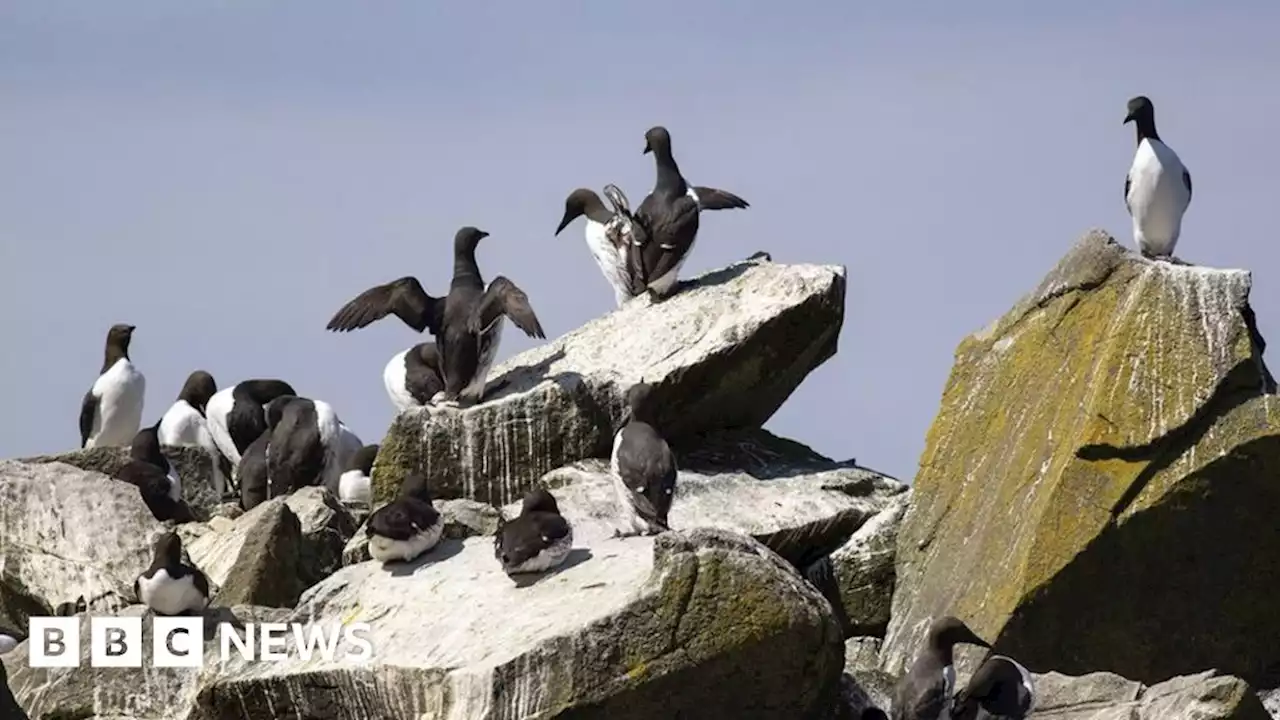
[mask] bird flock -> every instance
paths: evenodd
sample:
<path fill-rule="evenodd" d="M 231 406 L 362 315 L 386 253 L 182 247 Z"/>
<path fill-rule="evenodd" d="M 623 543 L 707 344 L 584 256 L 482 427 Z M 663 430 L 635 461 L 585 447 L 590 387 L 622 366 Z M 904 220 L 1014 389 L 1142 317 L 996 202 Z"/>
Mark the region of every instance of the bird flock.
<path fill-rule="evenodd" d="M 202 447 L 212 462 L 215 490 L 221 497 L 236 497 L 244 510 L 307 486 L 322 484 L 346 504 L 365 507 L 371 503 L 370 477 L 379 445 L 364 445 L 325 401 L 299 396 L 288 382 L 269 378 L 251 378 L 219 391 L 211 374 L 200 369 L 190 374 L 174 403 L 153 426 L 141 428 L 146 380 L 128 357 L 135 326 L 119 323 L 108 330 L 101 373 L 84 397 L 80 417 L 81 447 L 130 446 L 130 460 L 115 476 L 136 486 L 155 518 L 179 523 L 195 520 L 183 499 L 181 479 L 162 451 L 163 446 Z M 529 337 L 547 337 L 526 293 L 501 274 L 486 284 L 475 259 L 477 247 L 489 233 L 469 225 L 458 230 L 453 241 L 453 275 L 446 295 L 431 296 L 411 275 L 362 291 L 333 314 L 325 329 L 349 333 L 393 314 L 416 333 L 430 332 L 435 342 L 422 342 L 393 356 L 382 372 L 387 393 L 397 412 L 420 406 L 467 407 L 482 401 L 506 318 Z M 675 160 L 669 130 L 657 125 L 646 132 L 643 152 L 655 156 L 655 185 L 633 213 L 623 190 L 607 184 L 602 193 L 579 187 L 568 195 L 556 236 L 579 217 L 585 218 L 585 243 L 620 305 L 643 293 L 659 303 L 679 291 L 678 275 L 696 240 L 702 211 L 749 208 L 749 203 L 730 191 L 687 183 Z M 1034 700 L 1030 675 L 1012 659 L 991 655 L 964 690 L 954 694 L 953 644 L 963 642 L 991 648 L 957 619 L 945 616 L 934 623 L 917 659 L 895 690 L 894 720 L 974 717 L 978 707 L 1010 717 L 1024 717 Z M 616 433 L 609 465 L 622 518 L 615 537 L 666 532 L 678 474 L 675 456 L 654 423 L 653 387 L 642 380 L 627 391 L 625 418 Z M 1145 257 L 1181 263 L 1173 254 L 1192 192 L 1190 173 L 1157 133 L 1152 102 L 1141 95 L 1130 100 L 1124 122 L 1136 125 L 1137 148 L 1125 182 L 1124 202 L 1132 218 L 1134 242 Z M 507 574 L 545 572 L 563 563 L 573 545 L 573 531 L 548 489 L 537 486 L 524 497 L 518 518 L 500 516 L 494 555 Z M 383 563 L 409 562 L 432 550 L 443 536 L 443 518 L 433 505 L 427 478 L 411 473 L 402 479 L 397 497 L 370 513 L 366 528 L 370 556 Z M 152 565 L 134 585 L 139 598 L 153 612 L 169 615 L 203 611 L 209 600 L 208 580 L 199 569 L 183 563 L 180 538 L 170 530 L 157 541 Z"/>

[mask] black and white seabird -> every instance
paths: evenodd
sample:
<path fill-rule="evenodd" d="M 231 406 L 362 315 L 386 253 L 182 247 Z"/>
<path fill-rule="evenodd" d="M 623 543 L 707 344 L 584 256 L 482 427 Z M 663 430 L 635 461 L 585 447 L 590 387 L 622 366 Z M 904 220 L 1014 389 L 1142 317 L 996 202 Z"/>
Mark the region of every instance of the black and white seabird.
<path fill-rule="evenodd" d="M 432 399 L 432 403 L 473 404 L 482 398 L 486 380 L 497 353 L 505 318 L 509 317 L 528 336 L 544 339 L 545 334 L 523 291 L 505 277 L 497 276 L 486 288 L 475 259 L 476 245 L 489 234 L 468 225 L 456 233 L 454 243 L 454 273 L 448 295 L 444 299 L 428 296 L 415 278 L 407 277 L 365 291 L 341 308 L 328 323 L 327 329 L 342 332 L 362 328 L 392 313 L 418 332 L 429 329 L 435 337 L 441 357 L 445 389 Z"/>
<path fill-rule="evenodd" d="M 557 237 L 575 218 L 585 217 L 585 235 L 587 246 L 605 279 L 614 290 L 616 303 L 620 307 L 633 296 L 629 274 L 628 251 L 631 245 L 630 229 L 631 225 L 624 216 L 613 210 L 607 209 L 598 194 L 588 188 L 578 188 L 571 192 L 565 202 L 565 212 L 555 233 Z M 613 186 L 609 186 L 605 192 L 617 189 Z"/>
<path fill-rule="evenodd" d="M 958 643 L 971 644 L 990 649 L 990 645 L 979 637 L 960 620 L 951 616 L 943 616 L 932 623 L 925 642 L 907 673 L 899 680 L 895 688 L 892 715 L 893 720 L 933 720 L 948 718 L 955 686 L 955 676 L 953 646 Z"/>
<path fill-rule="evenodd" d="M 656 413 L 651 400 L 652 386 L 642 381 L 629 389 L 627 395 L 628 406 L 622 427 L 615 436 L 611 458 L 611 469 L 614 479 L 614 488 L 623 519 L 623 528 L 616 534 L 623 536 L 643 533 L 654 534 L 668 530 L 668 515 L 673 499 L 678 473 L 676 460 L 666 441 L 651 424 Z"/>
<path fill-rule="evenodd" d="M 109 329 L 105 343 L 104 360 L 99 376 L 83 398 L 79 421 L 82 448 L 129 445 L 140 428 L 145 396 L 145 377 L 134 365 L 129 356 L 129 348 L 135 326 L 126 324 L 116 324 Z"/>
<path fill-rule="evenodd" d="M 445 387 L 439 352 L 434 342 L 423 342 L 393 356 L 384 369 L 384 382 L 389 398 L 398 413 L 407 409 L 427 405 L 436 394 L 444 391 Z"/>
<path fill-rule="evenodd" d="M 1138 96 L 1129 100 L 1124 123 L 1134 122 L 1136 126 L 1137 148 L 1125 181 L 1125 204 L 1132 218 L 1135 243 L 1145 257 L 1175 260 L 1173 252 L 1180 235 L 1182 219 L 1192 199 L 1192 184 L 1191 175 L 1178 156 L 1159 136 L 1155 125 L 1153 104 L 1146 96 Z"/>
<path fill-rule="evenodd" d="M 180 392 L 177 399 L 161 419 L 158 432 L 161 446 L 193 446 L 203 448 L 211 461 L 214 485 L 219 497 L 225 494 L 228 480 L 232 474 L 232 467 L 229 460 L 220 451 L 209 430 L 205 414 L 208 402 L 217 391 L 216 384 L 211 374 L 202 370 L 196 370 L 189 375 Z"/>
<path fill-rule="evenodd" d="M 201 614 L 208 605 L 210 597 L 208 579 L 202 571 L 195 567 L 182 562 L 182 543 L 177 533 L 167 531 L 157 541 L 151 566 L 136 579 L 134 589 L 139 601 L 159 615 L 172 616 L 187 614 Z"/>
<path fill-rule="evenodd" d="M 366 530 L 369 552 L 372 558 L 384 563 L 395 561 L 411 561 L 436 546 L 442 537 L 444 525 L 443 517 L 433 507 L 427 482 L 424 476 L 410 473 L 403 481 L 397 498 L 373 512 L 368 519 Z"/>
<path fill-rule="evenodd" d="M 1011 658 L 1000 655 L 990 655 L 973 675 L 965 688 L 955 695 L 952 712 L 952 720 L 976 720 L 980 717 L 1003 718 L 1010 720 L 1022 720 L 1030 715 L 1035 705 L 1034 681 L 1029 670 Z"/>
<path fill-rule="evenodd" d="M 371 501 L 371 471 L 379 449 L 378 444 L 364 446 L 351 457 L 339 479 L 337 496 L 341 502 L 348 505 L 369 505 Z"/>
<path fill-rule="evenodd" d="M 319 400 L 289 396 L 281 396 L 273 401 L 268 413 L 271 417 L 270 439 L 267 446 L 267 466 L 272 497 L 294 492 L 304 487 L 316 485 L 327 485 L 334 492 L 347 457 L 340 444 L 342 433 L 339 417 L 329 404 Z"/>
<path fill-rule="evenodd" d="M 115 478 L 131 484 L 137 487 L 144 502 L 157 520 L 184 522 L 193 520 L 190 510 L 182 500 L 182 485 L 177 472 L 162 451 L 158 440 L 158 424 L 138 431 L 131 444 L 130 460 L 115 473 Z"/>
<path fill-rule="evenodd" d="M 572 549 L 573 537 L 571 526 L 561 514 L 554 496 L 543 487 L 536 487 L 524 496 L 520 517 L 507 521 L 500 516 L 500 525 L 495 536 L 495 555 L 508 575 L 544 572 L 558 566 L 564 562 Z"/>
<path fill-rule="evenodd" d="M 698 234 L 700 211 L 705 210 L 742 209 L 750 206 L 745 200 L 729 192 L 713 188 L 690 186 L 681 174 L 672 152 L 670 134 L 664 127 L 656 126 L 646 132 L 644 153 L 655 155 L 657 177 L 653 191 L 644 198 L 634 215 L 630 232 L 634 249 L 628 255 L 632 294 L 637 295 L 647 290 L 656 299 L 661 300 L 673 294 L 677 284 L 679 270 L 689 255 Z"/>
<path fill-rule="evenodd" d="M 283 396 L 296 396 L 296 392 L 289 383 L 276 379 L 250 379 L 216 392 L 206 405 L 206 417 L 209 430 L 219 449 L 233 466 L 237 466 L 245 449 L 267 429 L 266 408 L 274 399 Z"/>

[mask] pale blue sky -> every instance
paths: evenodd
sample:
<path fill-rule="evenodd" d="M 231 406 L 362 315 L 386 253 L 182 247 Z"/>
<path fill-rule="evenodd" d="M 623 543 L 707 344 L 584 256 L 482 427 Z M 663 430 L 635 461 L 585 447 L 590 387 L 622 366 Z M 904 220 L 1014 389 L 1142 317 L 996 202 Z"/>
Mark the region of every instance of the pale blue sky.
<path fill-rule="evenodd" d="M 645 128 L 665 124 L 686 177 L 742 194 L 753 208 L 708 216 L 687 275 L 764 250 L 781 262 L 844 263 L 848 268 L 847 313 L 838 355 L 812 375 L 768 425 L 774 431 L 906 479 L 913 475 L 959 340 L 1007 310 L 1091 226 L 1131 239 L 1121 191 L 1133 148 L 1133 129 L 1121 124 L 1130 95 L 1152 96 L 1160 130 L 1194 173 L 1196 191 L 1177 254 L 1196 263 L 1252 268 L 1263 333 L 1275 336 L 1280 282 L 1272 220 L 1278 197 L 1280 90 L 1280 6 L 1273 2 L 763 2 L 735 0 L 688 2 L 67 2 L 11 0 L 0 6 L 0 290 L 5 316 L 0 393 L 5 409 L 0 458 L 76 447 L 79 399 L 97 374 L 104 332 L 115 321 L 138 325 L 131 355 L 148 377 L 147 424 L 159 418 L 192 368 L 207 369 L 223 387 L 249 377 L 284 377 L 303 394 L 328 400 L 366 442 L 377 442 L 392 417 L 380 376 L 387 358 L 421 339 L 395 320 L 347 336 L 326 333 L 324 323 L 346 300 L 370 285 L 412 273 L 438 293 L 448 285 L 450 237 L 464 223 L 490 231 L 478 258 L 486 275 L 507 274 L 527 291 L 549 335 L 555 337 L 612 308 L 612 295 L 585 248 L 580 224 L 553 238 L 568 190 L 617 182 L 636 202 L 652 184 L 652 159 L 641 154 Z M 533 343 L 508 327 L 503 358 Z"/>

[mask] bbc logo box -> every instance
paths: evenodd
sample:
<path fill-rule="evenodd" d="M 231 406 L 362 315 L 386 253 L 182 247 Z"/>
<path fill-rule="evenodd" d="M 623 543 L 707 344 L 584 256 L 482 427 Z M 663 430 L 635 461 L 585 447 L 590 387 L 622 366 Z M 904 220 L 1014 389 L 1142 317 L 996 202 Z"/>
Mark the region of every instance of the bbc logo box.
<path fill-rule="evenodd" d="M 89 629 L 90 667 L 141 668 L 144 660 L 144 639 L 142 617 L 91 617 Z M 152 620 L 152 639 L 147 657 L 152 667 L 201 667 L 203 663 L 204 639 L 204 620 L 200 617 L 171 617 L 155 616 Z M 81 663 L 81 623 L 78 617 L 31 617 L 29 627 L 29 667 L 78 667 Z"/>

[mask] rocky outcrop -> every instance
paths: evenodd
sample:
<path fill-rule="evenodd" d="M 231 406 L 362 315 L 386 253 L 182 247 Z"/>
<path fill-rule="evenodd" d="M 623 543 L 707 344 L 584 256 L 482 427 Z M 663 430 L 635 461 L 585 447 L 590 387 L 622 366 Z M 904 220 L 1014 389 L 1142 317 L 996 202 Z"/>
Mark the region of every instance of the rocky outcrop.
<path fill-rule="evenodd" d="M 908 506 L 911 493 L 907 491 L 893 498 L 887 506 L 857 529 L 850 539 L 831 555 L 839 595 L 853 635 L 883 637 L 890 619 L 895 576 L 894 567 L 898 529 Z"/>
<path fill-rule="evenodd" d="M 751 539 L 722 531 L 702 529 L 581 545 L 560 570 L 530 582 L 513 582 L 496 564 L 489 539 L 448 540 L 411 566 L 396 567 L 370 562 L 345 568 L 307 592 L 294 617 L 319 623 L 371 621 L 372 663 L 344 663 L 341 644 L 333 661 L 322 659 L 231 665 L 201 688 L 197 701 L 200 718 L 294 716 L 354 720 L 376 717 L 424 717 L 477 720 L 515 717 L 608 718 L 618 720 L 703 716 L 709 707 L 722 717 L 810 717 L 834 704 L 842 667 L 842 644 L 828 604 L 784 561 Z"/>
<path fill-rule="evenodd" d="M 1037 694 L 1037 702 L 1032 720 L 1269 720 L 1268 714 L 1247 683 L 1236 677 L 1224 676 L 1210 670 L 1198 674 L 1174 678 L 1150 687 L 1110 673 L 1097 673 L 1076 677 L 1053 673 L 1038 675 L 1033 679 Z"/>
<path fill-rule="evenodd" d="M 254 605 L 276 607 L 293 607 L 304 589 L 304 576 L 317 572 L 312 567 L 309 574 L 303 562 L 305 551 L 302 527 L 298 516 L 290 509 L 289 496 L 272 499 L 255 507 L 234 521 L 224 521 L 190 541 L 187 550 L 192 562 L 203 571 L 218 589 L 213 599 L 220 605 Z"/>
<path fill-rule="evenodd" d="M 1143 259 L 1096 232 L 1081 240 L 1037 288 L 1002 319 L 962 342 L 914 482 L 912 503 L 899 532 L 893 612 L 881 660 L 892 673 L 903 669 L 933 617 L 952 613 L 1034 670 L 1055 669 L 1077 675 L 1105 669 L 1148 683 L 1216 667 L 1268 688 L 1280 673 L 1280 614 L 1273 611 L 1280 569 L 1280 409 L 1248 302 L 1250 275 L 1243 271 L 1181 266 Z M 974 652 L 959 654 L 961 668 L 971 666 Z"/>
<path fill-rule="evenodd" d="M 845 279 L 843 267 L 748 261 L 696 278 L 674 296 L 656 305 L 643 296 L 549 343 L 516 356 L 492 370 L 484 403 L 467 409 L 423 408 L 400 414 L 383 440 L 372 475 L 376 500 L 392 498 L 407 471 L 423 472 L 440 498 L 464 497 L 494 504 L 512 503 L 545 473 L 584 458 L 607 457 L 621 415 L 626 389 L 641 379 L 655 385 L 654 397 L 663 431 L 673 442 L 722 428 L 760 428 L 809 373 L 835 353 L 844 310 Z"/>
<path fill-rule="evenodd" d="M 61 463 L 35 463 L 0 460 L 0 612 L 0 625 L 24 632 L 30 615 L 70 614 L 85 608 L 108 612 L 133 603 L 133 582 L 150 565 L 154 541 L 165 528 L 151 514 L 132 485 Z"/>
<path fill-rule="evenodd" d="M 301 489 L 285 497 L 285 504 L 298 519 L 300 532 L 300 553 L 298 561 L 298 573 L 303 588 L 313 585 L 331 574 L 341 567 L 343 550 L 356 531 L 357 525 L 351 512 L 325 487 L 313 486 Z"/>
<path fill-rule="evenodd" d="M 208 455 L 201 448 L 164 446 L 161 450 L 175 468 L 183 485 L 183 499 L 199 519 L 208 518 L 213 510 L 223 500 L 217 495 L 213 481 L 213 465 Z M 55 455 L 49 455 L 26 458 L 20 461 L 39 464 L 51 462 L 59 462 L 111 477 L 130 460 L 128 447 L 112 446 L 78 450 Z"/>
<path fill-rule="evenodd" d="M 142 620 L 142 668 L 91 667 L 90 616 L 81 614 L 79 666 L 73 669 L 29 667 L 28 644 L 21 645 L 3 659 L 9 668 L 9 684 L 20 705 L 36 720 L 58 720 L 74 718 L 127 718 L 131 720 L 168 720 L 185 717 L 200 676 L 200 669 L 155 667 L 151 661 L 154 638 L 150 619 Z M 217 668 L 218 662 L 220 623 L 229 623 L 242 636 L 246 624 L 284 621 L 289 611 L 281 609 L 238 606 L 210 611 L 206 620 L 205 667 Z M 134 604 L 114 614 L 120 617 L 141 617 L 146 608 Z M 4 704 L 0 697 L 0 718 L 8 720 L 11 716 L 3 714 Z"/>

